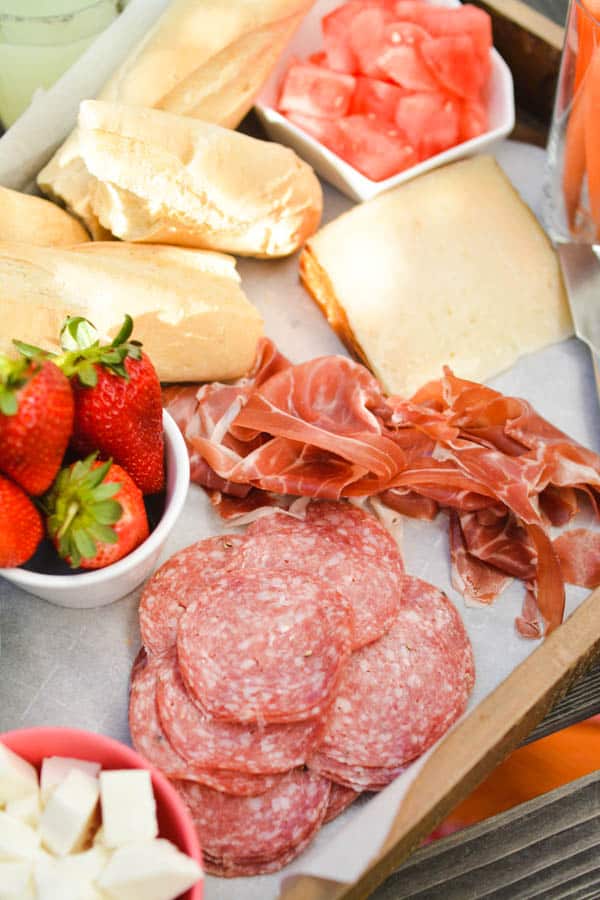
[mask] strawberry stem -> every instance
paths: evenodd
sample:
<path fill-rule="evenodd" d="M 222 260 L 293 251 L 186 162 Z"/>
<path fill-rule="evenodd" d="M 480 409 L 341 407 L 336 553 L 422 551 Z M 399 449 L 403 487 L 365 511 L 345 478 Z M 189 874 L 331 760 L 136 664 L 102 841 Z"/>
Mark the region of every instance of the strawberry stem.
<path fill-rule="evenodd" d="M 63 524 L 57 533 L 56 537 L 61 540 L 68 531 L 75 517 L 78 513 L 81 505 L 77 502 L 73 501 L 68 507 L 66 516 Z"/>
<path fill-rule="evenodd" d="M 26 359 L 12 359 L 0 353 L 0 413 L 6 416 L 14 416 L 18 411 L 18 400 L 17 393 L 39 370 L 39 365 L 33 365 Z"/>

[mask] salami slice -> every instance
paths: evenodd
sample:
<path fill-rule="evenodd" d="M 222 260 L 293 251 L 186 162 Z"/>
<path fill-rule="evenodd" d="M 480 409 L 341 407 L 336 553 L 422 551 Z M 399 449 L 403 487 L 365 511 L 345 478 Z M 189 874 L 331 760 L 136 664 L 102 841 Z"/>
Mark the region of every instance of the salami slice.
<path fill-rule="evenodd" d="M 360 792 L 336 783 L 332 781 L 331 784 L 328 804 L 323 823 L 326 824 L 336 818 L 360 796 Z"/>
<path fill-rule="evenodd" d="M 271 571 L 248 569 L 230 573 L 213 582 L 203 598 L 190 606 L 180 620 L 177 646 L 180 669 L 187 689 L 211 715 L 230 721 L 291 722 L 317 717 L 329 706 L 342 667 L 350 653 L 353 631 L 351 608 L 341 596 L 322 581 L 289 569 Z"/>
<path fill-rule="evenodd" d="M 310 770 L 329 778 L 332 782 L 343 788 L 357 792 L 369 791 L 376 792 L 381 790 L 391 783 L 407 768 L 403 765 L 396 767 L 367 767 L 356 765 L 343 764 L 321 753 L 316 753 L 308 760 L 307 764 Z"/>
<path fill-rule="evenodd" d="M 454 607 L 436 587 L 414 578 L 406 578 L 405 601 L 394 625 L 383 638 L 353 655 L 342 673 L 339 688 L 318 749 L 326 756 L 348 766 L 396 768 L 417 757 L 441 736 L 463 711 L 474 682 L 474 666 L 471 646 L 460 617 Z"/>
<path fill-rule="evenodd" d="M 403 579 L 403 564 L 397 545 L 391 536 L 375 517 L 345 502 L 314 502 L 309 505 L 305 520 L 278 513 L 263 517 L 249 527 L 246 541 L 240 550 L 238 562 L 240 566 L 257 568 L 289 566 L 302 569 L 336 586 L 352 606 L 355 621 L 354 650 L 378 639 L 390 628 L 402 603 Z"/>
<path fill-rule="evenodd" d="M 180 756 L 169 742 L 162 728 L 157 715 L 156 694 L 158 673 L 165 661 L 156 658 L 146 663 L 138 656 L 133 667 L 129 714 L 130 732 L 133 744 L 140 754 L 171 778 L 197 781 L 217 790 L 243 796 L 255 796 L 273 787 L 277 778 L 267 775 L 251 775 L 236 771 L 214 770 L 194 765 Z"/>
<path fill-rule="evenodd" d="M 175 782 L 176 786 L 188 807 L 197 829 L 203 852 L 220 874 L 255 874 L 271 870 L 264 867 L 275 862 L 278 868 L 287 863 L 310 839 L 321 825 L 327 809 L 331 783 L 326 779 L 302 769 L 296 769 L 280 779 L 277 786 L 256 798 L 231 797 L 190 782 Z"/>
<path fill-rule="evenodd" d="M 317 718 L 297 723 L 260 726 L 252 723 L 244 725 L 214 719 L 193 703 L 183 684 L 175 658 L 164 657 L 159 670 L 157 693 L 157 704 L 159 719 L 169 741 L 178 753 L 191 765 L 214 769 L 230 769 L 265 780 L 267 773 L 285 772 L 304 763 L 317 743 L 322 725 Z"/>
<path fill-rule="evenodd" d="M 201 596 L 206 586 L 234 565 L 237 553 L 244 540 L 242 536 L 228 534 L 206 539 L 185 548 L 173 556 L 156 571 L 145 587 L 141 598 L 139 610 L 140 628 L 144 645 L 153 654 L 157 655 L 170 651 L 175 645 L 178 622 L 184 610 Z"/>

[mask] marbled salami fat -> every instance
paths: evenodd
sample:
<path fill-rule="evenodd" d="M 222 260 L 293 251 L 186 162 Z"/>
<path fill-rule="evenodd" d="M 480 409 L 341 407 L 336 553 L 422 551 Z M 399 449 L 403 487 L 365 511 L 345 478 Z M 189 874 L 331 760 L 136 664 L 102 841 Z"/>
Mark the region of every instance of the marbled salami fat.
<path fill-rule="evenodd" d="M 322 753 L 317 752 L 308 759 L 307 765 L 310 770 L 327 778 L 341 787 L 357 792 L 369 791 L 376 792 L 381 790 L 391 783 L 405 770 L 406 766 L 388 767 L 368 767 L 357 765 L 345 764 L 331 758 Z"/>
<path fill-rule="evenodd" d="M 188 807 L 197 829 L 203 852 L 223 874 L 254 874 L 270 870 L 264 868 L 275 861 L 284 864 L 303 847 L 321 825 L 327 809 L 331 783 L 326 779 L 302 769 L 296 769 L 280 779 L 277 786 L 256 798 L 232 797 L 189 782 L 176 782 L 176 786 Z M 239 872 L 242 867 L 254 871 Z"/>
<path fill-rule="evenodd" d="M 328 804 L 323 823 L 326 824 L 336 818 L 360 796 L 360 792 L 344 786 L 332 781 L 331 784 Z"/>
<path fill-rule="evenodd" d="M 153 654 L 158 655 L 169 651 L 175 646 L 178 622 L 184 610 L 193 602 L 200 598 L 206 586 L 235 565 L 236 554 L 243 541 L 240 535 L 227 534 L 202 540 L 178 552 L 160 567 L 146 584 L 141 598 L 139 610 L 140 628 L 144 645 Z"/>
<path fill-rule="evenodd" d="M 352 606 L 355 620 L 354 650 L 378 639 L 390 628 L 403 601 L 403 564 L 397 545 L 391 536 L 375 517 L 345 502 L 314 502 L 309 505 L 304 521 L 279 513 L 260 518 L 249 527 L 247 540 L 240 550 L 238 564 L 242 566 L 271 568 L 284 565 L 302 569 L 336 586 Z"/>
<path fill-rule="evenodd" d="M 335 700 L 318 749 L 322 754 L 347 766 L 396 768 L 416 758 L 447 730 L 463 711 L 474 682 L 474 666 L 471 646 L 460 617 L 451 603 L 437 588 L 416 578 L 406 578 L 405 589 L 406 602 L 399 611 L 395 624 L 379 641 L 355 653 L 344 669 Z"/>
<path fill-rule="evenodd" d="M 351 608 L 339 593 L 320 580 L 289 569 L 263 569 L 233 571 L 212 583 L 203 598 L 190 606 L 180 620 L 177 649 L 181 673 L 188 690 L 209 714 L 228 721 L 291 722 L 317 717 L 329 706 L 341 670 L 349 655 L 353 637 L 353 623 Z"/>
<path fill-rule="evenodd" d="M 129 724 L 132 741 L 137 751 L 170 778 L 197 781 L 214 789 L 242 796 L 254 796 L 271 788 L 277 782 L 273 776 L 259 774 L 255 775 L 231 770 L 214 770 L 197 765 L 181 757 L 170 743 L 161 726 L 157 713 L 156 697 L 159 671 L 167 659 L 154 658 L 145 663 L 138 655 L 132 673 L 129 714 Z"/>
<path fill-rule="evenodd" d="M 241 724 L 218 720 L 210 716 L 193 703 L 184 685 L 175 658 L 164 658 L 159 670 L 157 693 L 157 704 L 159 719 L 170 743 L 188 764 L 213 769 L 227 769 L 264 779 L 268 773 L 281 773 L 303 764 L 317 743 L 321 729 L 320 721 L 313 719 L 291 724 L 259 725 L 255 723 Z"/>

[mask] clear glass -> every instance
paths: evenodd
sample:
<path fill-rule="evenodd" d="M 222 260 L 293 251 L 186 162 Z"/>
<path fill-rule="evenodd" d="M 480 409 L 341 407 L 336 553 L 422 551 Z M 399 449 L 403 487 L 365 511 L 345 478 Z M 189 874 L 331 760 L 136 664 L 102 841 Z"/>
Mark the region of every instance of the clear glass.
<path fill-rule="evenodd" d="M 120 8 L 119 0 L 0 0 L 0 120 L 8 128 L 28 106 L 35 91 L 39 87 L 48 88 L 69 68 L 92 42 L 117 16 Z"/>
<path fill-rule="evenodd" d="M 563 51 L 549 139 L 544 194 L 544 218 L 546 227 L 554 240 L 563 240 L 596 243 L 600 240 L 600 0 L 571 0 L 568 13 Z"/>

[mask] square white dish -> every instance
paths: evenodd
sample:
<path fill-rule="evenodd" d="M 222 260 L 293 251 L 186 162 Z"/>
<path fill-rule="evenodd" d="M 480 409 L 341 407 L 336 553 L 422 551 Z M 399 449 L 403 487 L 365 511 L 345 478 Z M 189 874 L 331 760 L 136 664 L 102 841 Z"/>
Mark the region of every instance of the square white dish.
<path fill-rule="evenodd" d="M 266 132 L 271 139 L 291 147 L 325 179 L 353 200 L 360 202 L 371 198 L 440 165 L 486 150 L 495 142 L 509 134 L 514 127 L 515 115 L 513 81 L 510 69 L 494 48 L 491 53 L 491 72 L 487 100 L 489 127 L 485 133 L 436 155 L 389 178 L 378 182 L 369 179 L 276 110 L 276 103 L 282 79 L 291 57 L 304 58 L 323 47 L 321 21 L 323 17 L 342 4 L 343 0 L 317 0 L 282 55 L 255 103 L 256 112 Z M 436 5 L 450 7 L 460 6 L 459 0 L 437 0 Z"/>

